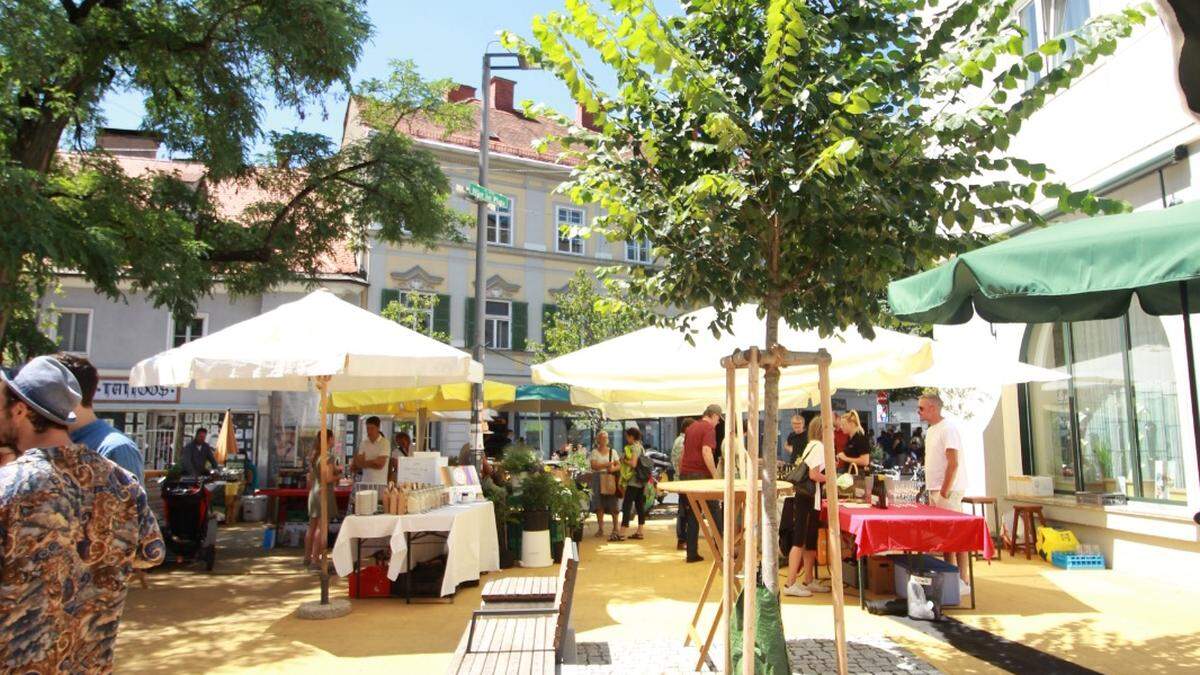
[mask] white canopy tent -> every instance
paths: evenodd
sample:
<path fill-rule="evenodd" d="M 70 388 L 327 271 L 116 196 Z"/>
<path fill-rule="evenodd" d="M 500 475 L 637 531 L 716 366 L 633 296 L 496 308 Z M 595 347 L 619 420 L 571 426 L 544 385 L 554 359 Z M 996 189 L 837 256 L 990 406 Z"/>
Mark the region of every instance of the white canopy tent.
<path fill-rule="evenodd" d="M 465 382 L 483 382 L 483 367 L 464 352 L 420 334 L 339 298 L 324 288 L 265 313 L 137 363 L 131 371 L 131 386 L 194 386 L 201 389 L 296 391 L 319 390 L 321 397 L 321 426 L 322 462 L 328 459 L 325 430 L 330 390 L 358 390 L 424 386 Z M 322 556 L 322 608 L 307 612 L 314 618 L 327 618 L 349 612 L 349 603 L 337 603 L 338 611 L 329 612 L 327 552 Z M 322 526 L 328 525 L 327 499 L 321 495 Z"/>
<path fill-rule="evenodd" d="M 690 344 L 682 331 L 669 327 L 648 327 L 533 366 L 532 375 L 535 384 L 570 384 L 573 403 L 597 407 L 611 418 L 695 414 L 711 403 L 725 401 L 726 374 L 719 360 L 745 345 L 765 345 L 765 322 L 758 314 L 758 305 L 746 304 L 737 309 L 730 329 L 715 337 L 707 328 L 715 319 L 715 309 L 704 308 L 688 315 L 697 330 Z M 813 331 L 800 331 L 780 322 L 778 343 L 788 350 L 814 352 L 824 347 L 834 358 L 829 372 L 833 386 L 864 389 L 906 386 L 913 374 L 929 368 L 933 361 L 932 340 L 877 328 L 875 340 L 867 340 L 854 331 L 840 331 L 826 338 Z M 816 366 L 795 366 L 782 370 L 779 389 L 780 408 L 803 407 L 818 398 L 818 375 Z M 739 406 L 745 410 L 747 392 L 742 390 Z"/>
<path fill-rule="evenodd" d="M 329 390 L 358 390 L 409 387 L 482 381 L 483 366 L 472 360 L 467 353 L 406 328 L 336 297 L 332 292 L 323 289 L 258 316 L 139 362 L 131 371 L 131 385 L 194 386 L 201 389 L 300 391 L 309 390 L 313 376 L 330 376 Z"/>
<path fill-rule="evenodd" d="M 739 346 L 765 343 L 765 323 L 757 314 L 757 305 L 746 304 L 736 311 L 731 331 L 715 337 L 706 327 L 715 319 L 715 310 L 707 308 L 691 313 L 693 325 L 699 329 L 690 345 L 682 331 L 668 327 L 648 327 L 533 366 L 533 381 L 544 384 L 557 383 L 570 385 L 572 403 L 599 408 L 606 416 L 614 419 L 698 414 L 707 404 L 725 400 L 725 374 L 718 361 Z M 824 339 L 815 331 L 798 331 L 781 322 L 778 342 L 788 350 L 810 352 L 823 348 L 831 353 L 830 379 L 832 388 L 887 389 L 916 386 L 933 387 L 972 387 L 1035 381 L 1053 381 L 1067 377 L 1061 372 L 1025 364 L 1000 355 L 992 345 L 941 344 L 933 340 L 877 328 L 875 340 L 865 339 L 855 330 L 840 331 Z M 816 367 L 796 366 L 781 371 L 778 406 L 782 409 L 807 407 L 818 400 Z M 743 389 L 738 407 L 745 410 L 747 392 Z"/>

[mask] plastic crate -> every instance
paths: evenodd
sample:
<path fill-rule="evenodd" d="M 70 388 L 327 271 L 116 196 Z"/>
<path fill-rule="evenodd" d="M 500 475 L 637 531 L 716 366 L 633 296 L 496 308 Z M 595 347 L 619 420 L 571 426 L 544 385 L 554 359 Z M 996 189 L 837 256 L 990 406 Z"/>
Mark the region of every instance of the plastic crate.
<path fill-rule="evenodd" d="M 1103 554 L 1088 554 L 1074 553 L 1058 551 L 1052 553 L 1051 558 L 1052 563 L 1056 566 L 1065 569 L 1106 569 L 1105 559 Z"/>

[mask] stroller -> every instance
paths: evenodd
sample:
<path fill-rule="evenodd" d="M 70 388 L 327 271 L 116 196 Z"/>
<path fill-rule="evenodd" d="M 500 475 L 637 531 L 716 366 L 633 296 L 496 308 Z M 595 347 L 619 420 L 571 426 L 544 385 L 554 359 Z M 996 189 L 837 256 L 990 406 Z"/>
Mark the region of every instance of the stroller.
<path fill-rule="evenodd" d="M 208 476 L 196 477 L 181 477 L 162 481 L 161 489 L 166 522 L 161 529 L 168 553 L 178 562 L 186 560 L 203 560 L 207 571 L 214 568 L 217 533 L 217 517 L 211 506 L 211 494 L 206 486 L 216 479 Z"/>

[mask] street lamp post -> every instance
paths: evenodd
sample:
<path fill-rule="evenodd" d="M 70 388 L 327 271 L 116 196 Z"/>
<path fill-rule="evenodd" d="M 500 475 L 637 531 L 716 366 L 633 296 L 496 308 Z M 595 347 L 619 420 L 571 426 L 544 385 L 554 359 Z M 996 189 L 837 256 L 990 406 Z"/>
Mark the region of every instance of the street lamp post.
<path fill-rule="evenodd" d="M 482 59 L 481 113 L 479 155 L 479 173 L 478 182 L 481 187 L 487 188 L 490 147 L 490 118 L 491 96 L 490 80 L 493 70 L 527 70 L 531 69 L 522 55 L 506 52 L 485 52 Z M 486 237 L 488 210 L 488 204 L 480 199 L 477 203 L 477 225 L 476 240 L 474 305 L 474 336 L 473 359 L 484 365 L 485 351 L 485 270 L 487 241 Z M 482 417 L 483 395 L 483 383 L 475 383 L 472 387 L 471 426 L 471 439 L 474 463 L 477 468 L 481 467 L 483 451 Z M 493 64 L 493 60 L 501 59 L 514 60 L 515 62 Z"/>

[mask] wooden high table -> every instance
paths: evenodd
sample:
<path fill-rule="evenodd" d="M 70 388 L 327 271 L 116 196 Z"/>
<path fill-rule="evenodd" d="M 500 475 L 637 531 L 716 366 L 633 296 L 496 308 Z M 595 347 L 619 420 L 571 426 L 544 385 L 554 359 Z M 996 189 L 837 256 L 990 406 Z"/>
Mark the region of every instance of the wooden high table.
<path fill-rule="evenodd" d="M 695 643 L 699 648 L 699 658 L 696 665 L 696 671 L 704 665 L 723 613 L 729 609 L 725 607 L 725 597 L 721 598 L 706 637 L 702 639 L 698 631 L 702 613 L 715 581 L 723 566 L 723 536 L 717 519 L 708 505 L 708 501 L 724 501 L 724 479 L 675 480 L 658 484 L 660 490 L 677 494 L 681 500 L 686 497 L 691 510 L 699 524 L 700 533 L 708 543 L 712 559 L 708 575 L 691 621 L 688 627 L 684 645 Z M 740 562 L 744 529 L 741 513 L 745 504 L 747 481 L 740 479 L 734 481 L 735 504 L 733 546 L 735 571 Z M 780 495 L 790 494 L 793 489 L 792 484 L 784 481 L 776 481 L 776 489 Z M 730 581 L 737 589 L 736 574 Z"/>

